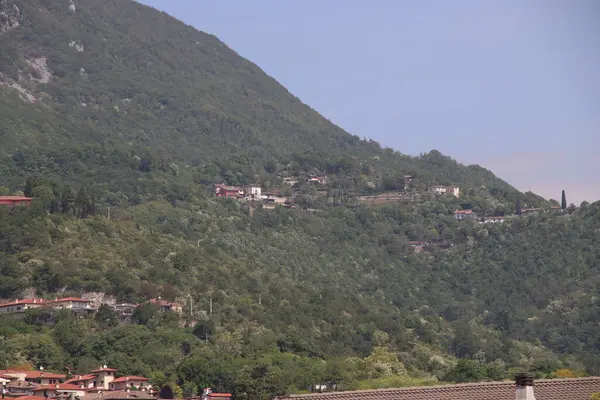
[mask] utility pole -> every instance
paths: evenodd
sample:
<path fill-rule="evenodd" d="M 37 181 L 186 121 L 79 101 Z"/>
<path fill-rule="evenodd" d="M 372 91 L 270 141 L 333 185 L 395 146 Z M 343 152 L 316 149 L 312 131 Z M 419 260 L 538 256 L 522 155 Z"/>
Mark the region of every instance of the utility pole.
<path fill-rule="evenodd" d="M 209 298 L 209 315 L 212 315 L 213 311 L 213 308 L 212 293 Z"/>
<path fill-rule="evenodd" d="M 188 296 L 190 300 L 190 316 L 193 316 L 193 299 L 191 295 L 189 293 Z"/>
<path fill-rule="evenodd" d="M 107 207 L 107 218 L 109 219 L 111 218 L 110 213 L 110 207 Z"/>

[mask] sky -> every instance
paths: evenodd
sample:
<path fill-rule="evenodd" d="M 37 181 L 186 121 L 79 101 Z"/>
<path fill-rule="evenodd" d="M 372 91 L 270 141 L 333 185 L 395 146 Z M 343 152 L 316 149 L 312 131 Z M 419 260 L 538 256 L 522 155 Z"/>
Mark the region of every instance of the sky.
<path fill-rule="evenodd" d="M 215 35 L 238 53 L 256 64 L 311 107 L 352 134 L 374 139 L 401 152 L 416 155 L 435 149 L 464 163 L 482 165 L 521 190 L 531 190 L 547 198 L 559 199 L 564 188 L 569 203 L 600 200 L 600 0 L 370 0 L 141 0 L 199 29 Z"/>

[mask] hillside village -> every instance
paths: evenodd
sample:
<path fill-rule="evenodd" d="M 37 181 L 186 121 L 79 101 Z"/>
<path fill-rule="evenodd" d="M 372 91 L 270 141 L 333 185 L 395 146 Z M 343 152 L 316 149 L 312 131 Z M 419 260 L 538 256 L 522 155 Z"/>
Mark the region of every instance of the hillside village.
<path fill-rule="evenodd" d="M 123 303 L 113 303 L 109 304 L 88 299 L 75 297 L 68 297 L 64 298 L 57 298 L 48 300 L 40 298 L 16 299 L 5 302 L 0 302 L 0 314 L 9 314 L 23 317 L 28 310 L 67 310 L 78 316 L 93 316 L 98 310 L 100 306 L 104 305 L 118 317 L 121 322 L 127 323 L 131 322 L 131 318 L 135 310 L 146 304 L 154 306 L 158 312 L 173 312 L 181 315 L 183 311 L 182 305 L 178 303 L 168 301 L 160 298 L 153 298 L 139 304 Z"/>
<path fill-rule="evenodd" d="M 170 388 L 157 388 L 152 385 L 149 378 L 140 376 L 131 376 L 119 374 L 119 370 L 103 365 L 83 375 L 64 374 L 47 371 L 41 365 L 39 370 L 13 369 L 0 370 L 1 395 L 3 399 L 28 400 L 122 400 L 128 399 L 151 400 L 161 397 L 171 398 L 173 393 L 169 394 Z M 215 393 L 209 388 L 205 388 L 202 396 L 190 398 L 196 400 L 230 400 L 232 396 L 230 393 Z"/>
<path fill-rule="evenodd" d="M 327 197 L 327 204 L 331 206 L 339 205 L 344 198 L 343 189 L 334 188 L 329 185 L 330 178 L 326 176 L 314 175 L 309 175 L 301 182 L 300 177 L 283 177 L 283 186 L 275 188 L 265 188 L 258 185 L 234 186 L 223 184 L 214 184 L 214 195 L 219 198 L 229 198 L 249 203 L 253 207 L 261 207 L 267 210 L 272 210 L 278 206 L 293 209 L 297 208 L 296 198 L 304 189 L 307 184 L 317 191 L 318 195 Z M 354 204 L 372 206 L 399 203 L 420 203 L 425 201 L 438 199 L 442 196 L 449 196 L 457 199 L 461 197 L 461 188 L 456 185 L 431 185 L 425 191 L 416 190 L 413 186 L 414 176 L 405 174 L 401 190 L 384 192 L 377 194 L 369 194 L 353 192 L 345 194 L 346 205 Z M 507 213 L 487 215 L 481 212 L 479 213 L 471 209 L 458 209 L 453 212 L 454 218 L 459 221 L 468 220 L 473 220 L 483 224 L 494 223 L 501 223 L 511 216 L 521 216 L 536 215 L 542 212 L 563 212 L 566 205 L 547 208 L 523 206 L 522 208 L 519 202 L 514 213 Z M 307 211 L 319 211 L 308 208 Z"/>

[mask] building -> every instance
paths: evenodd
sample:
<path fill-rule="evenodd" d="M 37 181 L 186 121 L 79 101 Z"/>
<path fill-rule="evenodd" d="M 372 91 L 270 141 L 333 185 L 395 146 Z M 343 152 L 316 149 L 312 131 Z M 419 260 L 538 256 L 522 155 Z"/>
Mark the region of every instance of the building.
<path fill-rule="evenodd" d="M 253 200 L 258 200 L 262 199 L 262 188 L 259 186 L 248 186 L 245 188 L 245 192 L 246 198 Z"/>
<path fill-rule="evenodd" d="M 446 193 L 452 194 L 453 196 L 458 197 L 460 196 L 460 188 L 457 186 L 451 185 L 446 188 Z"/>
<path fill-rule="evenodd" d="M 100 388 L 105 390 L 109 390 L 110 384 L 114 381 L 116 373 L 119 371 L 113 368 L 108 368 L 107 365 L 103 365 L 102 367 L 90 372 L 96 377 L 92 382 L 93 388 Z"/>
<path fill-rule="evenodd" d="M 91 305 L 92 301 L 74 297 L 68 297 L 66 298 L 56 298 L 53 300 L 45 301 L 45 305 L 49 306 L 55 309 L 92 309 Z"/>
<path fill-rule="evenodd" d="M 225 186 L 227 185 L 217 184 L 219 185 L 215 185 L 215 193 L 217 197 L 223 197 L 240 198 L 244 196 L 244 192 L 241 188 L 232 186 Z"/>
<path fill-rule="evenodd" d="M 72 384 L 84 389 L 89 389 L 94 388 L 94 384 L 96 379 L 96 375 L 92 374 L 87 374 L 89 375 L 78 375 L 64 382 L 67 384 Z"/>
<path fill-rule="evenodd" d="M 110 308 L 118 317 L 121 321 L 126 321 L 130 320 L 130 319 L 138 305 L 129 303 L 121 303 L 119 304 L 110 305 Z"/>
<path fill-rule="evenodd" d="M 86 391 L 75 384 L 61 384 L 41 385 L 33 389 L 34 396 L 38 396 L 46 398 L 62 397 L 66 397 L 85 396 Z"/>
<path fill-rule="evenodd" d="M 446 194 L 451 194 L 456 197 L 460 197 L 460 188 L 457 186 L 453 185 L 449 186 L 435 185 L 429 188 L 429 191 L 437 195 Z"/>
<path fill-rule="evenodd" d="M 198 400 L 229 400 L 232 398 L 232 394 L 228 393 L 217 393 L 213 392 L 211 388 L 205 388 L 202 396 L 193 398 L 191 399 Z"/>
<path fill-rule="evenodd" d="M 483 223 L 502 223 L 505 221 L 505 217 L 503 216 L 493 216 L 489 217 L 485 217 L 482 222 Z"/>
<path fill-rule="evenodd" d="M 28 309 L 41 307 L 44 305 L 44 301 L 41 299 L 16 299 L 16 300 L 0 304 L 0 313 L 21 313 Z"/>
<path fill-rule="evenodd" d="M 84 396 L 79 397 L 79 400 L 135 400 L 133 399 L 142 400 L 155 400 L 157 397 L 145 391 L 139 391 L 123 390 L 121 391 L 95 392 L 95 393 L 90 392 Z"/>
<path fill-rule="evenodd" d="M 183 311 L 183 307 L 179 303 L 171 302 L 164 300 L 163 301 L 160 297 L 157 299 L 151 299 L 147 302 L 157 305 L 160 311 L 167 312 L 171 312 L 169 311 L 175 312 L 181 314 Z"/>
<path fill-rule="evenodd" d="M 325 176 L 309 175 L 307 181 L 309 183 L 316 183 L 322 185 L 327 185 L 328 183 L 328 178 L 329 177 Z"/>
<path fill-rule="evenodd" d="M 534 387 L 532 378 L 519 374 L 514 381 L 489 382 L 431 386 L 351 391 L 341 392 L 315 393 L 289 396 L 290 399 L 299 400 L 360 400 L 364 399 L 375 400 L 490 400 L 589 400 L 594 393 L 600 392 L 600 377 L 575 378 L 563 379 L 548 379 L 536 380 Z"/>
<path fill-rule="evenodd" d="M 5 205 L 12 206 L 23 205 L 28 206 L 32 203 L 32 198 L 21 196 L 0 196 L 0 205 Z"/>
<path fill-rule="evenodd" d="M 18 386 L 27 386 L 32 387 L 38 385 L 45 385 L 56 384 L 64 382 L 66 378 L 66 374 L 58 374 L 42 370 L 24 371 L 2 370 L 0 373 L 5 379 L 9 379 L 11 384 L 14 384 Z"/>
<path fill-rule="evenodd" d="M 116 379 L 111 382 L 109 386 L 111 390 L 125 390 L 129 389 L 136 390 L 149 390 L 153 387 L 148 383 L 149 379 L 144 377 L 136 376 L 125 376 Z"/>
<path fill-rule="evenodd" d="M 540 213 L 540 212 L 544 210 L 541 208 L 522 208 L 521 211 L 521 215 L 536 215 Z"/>
<path fill-rule="evenodd" d="M 456 220 L 461 220 L 477 218 L 477 214 L 471 210 L 457 210 L 454 212 L 454 216 Z"/>

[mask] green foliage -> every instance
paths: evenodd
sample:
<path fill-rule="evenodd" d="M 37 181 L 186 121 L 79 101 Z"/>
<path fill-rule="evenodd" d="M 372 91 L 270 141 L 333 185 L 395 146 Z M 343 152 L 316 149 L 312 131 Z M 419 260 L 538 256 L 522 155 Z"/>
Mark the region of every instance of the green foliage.
<path fill-rule="evenodd" d="M 0 315 L 0 367 L 29 363 L 60 371 L 71 365 L 80 374 L 102 363 L 116 365 L 123 374 L 148 376 L 156 387 L 169 388 L 174 397 L 196 394 L 204 387 L 233 392 L 237 398 L 260 399 L 307 389 L 312 385 L 334 383 L 341 389 L 433 383 L 440 379 L 462 381 L 503 379 L 514 368 L 531 370 L 540 376 L 553 376 L 561 368 L 600 373 L 597 294 L 599 252 L 600 204 L 586 204 L 565 214 L 509 217 L 504 224 L 484 225 L 452 218 L 455 209 L 470 209 L 486 215 L 512 214 L 515 208 L 550 205 L 534 193 L 521 193 L 480 166 L 463 166 L 435 151 L 413 158 L 343 132 L 305 105 L 252 64 L 215 39 L 137 3 L 117 0 L 78 2 L 75 14 L 58 2 L 32 0 L 18 5 L 24 18 L 20 27 L 0 35 L 2 77 L 24 77 L 21 83 L 38 98 L 35 104 L 25 103 L 5 85 L 0 86 L 0 193 L 22 192 L 35 198 L 31 208 L 0 208 L 0 298 L 15 298 L 34 289 L 39 296 L 101 292 L 123 302 L 142 302 L 157 296 L 184 304 L 183 315 L 159 312 L 155 304 L 145 303 L 132 315 L 132 324 L 120 324 L 111 309 L 102 305 L 94 317 L 79 318 L 45 309 L 28 310 L 20 320 Z M 250 210 L 246 203 L 212 197 L 211 183 L 256 184 L 293 194 L 282 180 L 288 176 L 299 180 L 298 209 Z M 399 191 L 408 194 L 423 193 L 431 184 L 459 184 L 462 196 L 425 196 L 419 201 L 370 207 L 359 205 L 355 195 Z M 26 60 L 45 57 L 52 77 L 47 84 L 32 80 L 27 76 L 41 76 Z M 307 183 L 309 174 L 327 174 L 331 184 L 321 190 Z M 427 242 L 423 253 L 414 252 L 410 241 Z M 68 43 L 74 40 L 82 44 L 82 53 Z"/>

